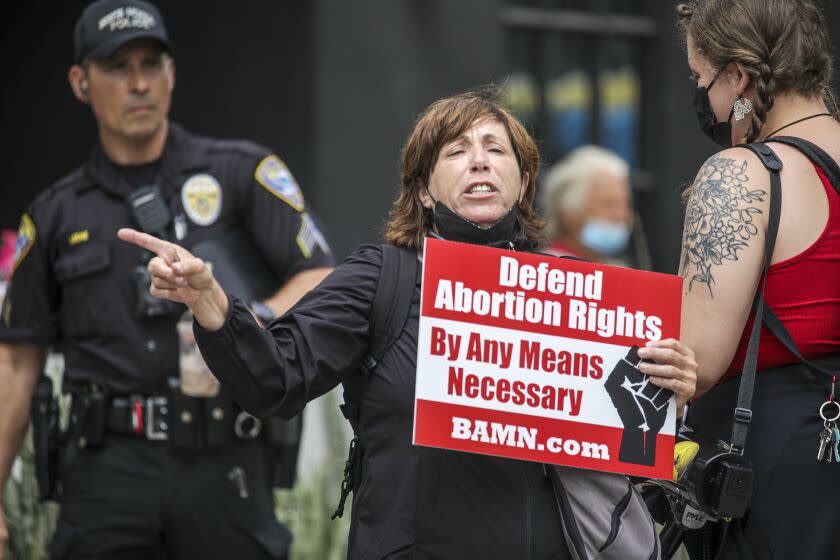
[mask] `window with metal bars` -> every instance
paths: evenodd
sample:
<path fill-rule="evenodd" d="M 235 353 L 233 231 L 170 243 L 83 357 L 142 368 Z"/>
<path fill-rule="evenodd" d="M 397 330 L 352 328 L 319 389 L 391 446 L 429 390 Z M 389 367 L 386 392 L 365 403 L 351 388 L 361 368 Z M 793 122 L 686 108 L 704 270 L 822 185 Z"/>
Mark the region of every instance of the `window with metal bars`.
<path fill-rule="evenodd" d="M 644 166 L 641 150 L 643 77 L 642 72 L 646 45 L 657 32 L 657 22 L 652 16 L 655 2 L 647 0 L 510 0 L 501 9 L 500 18 L 507 31 L 508 72 L 503 91 L 504 101 L 529 127 L 539 141 L 545 163 L 550 165 L 578 146 L 585 144 L 597 144 L 611 149 L 620 155 L 637 171 Z"/>

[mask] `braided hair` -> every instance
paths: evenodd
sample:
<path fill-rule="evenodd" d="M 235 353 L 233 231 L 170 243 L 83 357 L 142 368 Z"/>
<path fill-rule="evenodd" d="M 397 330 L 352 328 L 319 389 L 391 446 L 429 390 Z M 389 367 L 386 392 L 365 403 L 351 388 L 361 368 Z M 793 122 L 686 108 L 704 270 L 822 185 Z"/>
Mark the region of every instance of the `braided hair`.
<path fill-rule="evenodd" d="M 835 116 L 838 116 L 836 101 L 830 87 L 832 68 L 829 37 L 820 8 L 815 0 L 693 0 L 676 8 L 684 40 L 690 35 L 699 52 L 716 67 L 721 68 L 733 62 L 741 62 L 755 89 L 751 124 L 745 140 L 751 142 L 758 139 L 777 94 L 790 91 L 811 97 L 822 97 Z"/>

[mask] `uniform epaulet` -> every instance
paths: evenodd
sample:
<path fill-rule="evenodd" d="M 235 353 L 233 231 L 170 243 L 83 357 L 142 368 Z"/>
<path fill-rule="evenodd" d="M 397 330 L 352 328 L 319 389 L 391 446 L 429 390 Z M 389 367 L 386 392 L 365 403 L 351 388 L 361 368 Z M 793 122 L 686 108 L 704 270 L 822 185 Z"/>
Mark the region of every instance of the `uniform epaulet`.
<path fill-rule="evenodd" d="M 29 206 L 30 212 L 34 212 L 39 207 L 49 203 L 54 200 L 62 196 L 72 194 L 78 189 L 86 185 L 87 181 L 84 180 L 84 167 L 80 166 L 68 174 L 58 180 L 40 193 Z"/>
<path fill-rule="evenodd" d="M 254 142 L 246 140 L 216 140 L 214 139 L 209 141 L 208 151 L 213 152 L 231 153 L 258 160 L 264 158 L 273 152 L 265 147 Z"/>

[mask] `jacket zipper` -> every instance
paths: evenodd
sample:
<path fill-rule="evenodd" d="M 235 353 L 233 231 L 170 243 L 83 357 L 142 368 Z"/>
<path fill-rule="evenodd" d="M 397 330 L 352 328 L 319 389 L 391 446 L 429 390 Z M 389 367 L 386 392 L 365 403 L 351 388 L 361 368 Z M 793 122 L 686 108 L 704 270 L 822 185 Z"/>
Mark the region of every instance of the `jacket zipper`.
<path fill-rule="evenodd" d="M 534 560 L 534 549 L 535 547 L 533 531 L 533 486 L 530 478 L 528 475 L 528 464 L 523 462 L 522 465 L 525 482 L 525 560 Z"/>

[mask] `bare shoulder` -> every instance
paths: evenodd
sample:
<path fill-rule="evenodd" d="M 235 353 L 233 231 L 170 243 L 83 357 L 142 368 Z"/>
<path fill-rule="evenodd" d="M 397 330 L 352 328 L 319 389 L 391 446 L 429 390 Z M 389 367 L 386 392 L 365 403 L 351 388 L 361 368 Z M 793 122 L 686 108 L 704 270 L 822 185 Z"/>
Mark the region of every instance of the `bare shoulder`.
<path fill-rule="evenodd" d="M 748 249 L 763 243 L 769 207 L 769 174 L 757 156 L 745 148 L 732 148 L 717 153 L 704 162 L 688 192 L 680 268 L 680 273 L 686 281 L 686 288 L 689 292 L 699 287 L 705 290 L 714 298 L 716 275 L 728 264 L 737 263 Z"/>

